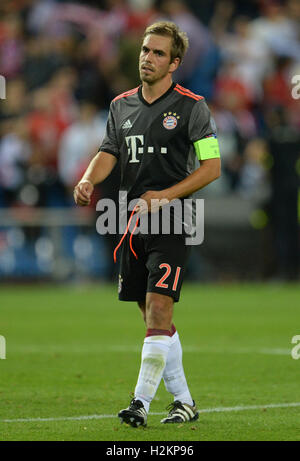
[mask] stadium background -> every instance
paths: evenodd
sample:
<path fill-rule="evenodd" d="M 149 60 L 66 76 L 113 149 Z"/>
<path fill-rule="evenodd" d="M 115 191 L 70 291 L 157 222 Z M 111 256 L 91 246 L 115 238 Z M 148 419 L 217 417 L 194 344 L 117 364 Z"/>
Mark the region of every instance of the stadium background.
<path fill-rule="evenodd" d="M 115 197 L 119 177 L 117 168 L 111 178 L 97 188 L 93 204 L 89 209 L 77 209 L 73 203 L 72 190 L 101 143 L 109 104 L 116 95 L 139 84 L 137 64 L 141 34 L 146 25 L 160 18 L 172 19 L 188 33 L 191 47 L 175 79 L 194 92 L 205 96 L 217 123 L 222 156 L 222 177 L 203 191 L 200 196 L 206 199 L 204 244 L 194 249 L 188 272 L 188 280 L 297 280 L 299 272 L 299 225 L 300 121 L 299 100 L 292 98 L 292 76 L 300 74 L 300 56 L 299 33 L 300 6 L 298 1 L 250 0 L 246 1 L 110 0 L 84 2 L 16 0 L 1 2 L 0 37 L 0 74 L 6 78 L 6 99 L 0 100 L 0 280 L 46 280 L 67 281 L 93 279 L 110 281 L 115 279 L 117 271 L 112 262 L 113 237 L 101 236 L 95 232 L 95 202 L 102 197 Z"/>
<path fill-rule="evenodd" d="M 299 36 L 300 4 L 297 0 L 276 1 L 250 0 L 238 1 L 108 0 L 77 3 L 61 1 L 3 0 L 0 4 L 0 75 L 6 78 L 6 99 L 0 99 L 0 357 L 3 358 L 3 338 L 6 342 L 6 360 L 0 360 L 0 440 L 179 440 L 299 440 L 299 359 L 299 346 L 291 340 L 299 337 L 299 250 L 300 100 L 292 97 L 292 77 L 300 74 L 300 53 Z M 147 430 L 135 431 L 120 425 L 115 414 L 126 406 L 136 382 L 144 331 L 135 303 L 117 303 L 116 267 L 111 263 L 115 238 L 97 235 L 95 204 L 100 197 L 115 197 L 119 175 L 118 171 L 97 189 L 92 206 L 84 209 L 73 206 L 72 189 L 101 143 L 110 101 L 115 95 L 138 85 L 137 64 L 141 34 L 145 26 L 159 18 L 173 19 L 189 34 L 191 47 L 176 80 L 206 98 L 217 122 L 222 156 L 222 176 L 199 194 L 205 199 L 205 241 L 194 249 L 180 303 L 175 308 L 175 321 L 184 349 L 184 365 L 191 391 L 201 411 L 197 424 L 166 427 L 159 422 L 170 399 L 162 383 L 151 406 Z"/>

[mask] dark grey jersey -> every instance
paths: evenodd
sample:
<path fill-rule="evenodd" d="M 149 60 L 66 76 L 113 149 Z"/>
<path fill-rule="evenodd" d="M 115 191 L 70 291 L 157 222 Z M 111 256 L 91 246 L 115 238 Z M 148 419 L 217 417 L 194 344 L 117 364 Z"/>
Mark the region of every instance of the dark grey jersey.
<path fill-rule="evenodd" d="M 173 83 L 169 90 L 151 104 L 143 98 L 141 86 L 117 96 L 111 103 L 107 124 L 106 135 L 99 150 L 110 153 L 117 157 L 121 165 L 121 190 L 127 191 L 129 200 L 139 197 L 148 190 L 161 190 L 172 186 L 187 177 L 195 169 L 196 157 L 200 159 L 219 157 L 218 151 L 214 149 L 215 154 L 210 153 L 208 157 L 200 153 L 199 140 L 212 137 L 216 141 L 216 127 L 209 110 L 203 97 L 195 94 L 177 84 Z"/>

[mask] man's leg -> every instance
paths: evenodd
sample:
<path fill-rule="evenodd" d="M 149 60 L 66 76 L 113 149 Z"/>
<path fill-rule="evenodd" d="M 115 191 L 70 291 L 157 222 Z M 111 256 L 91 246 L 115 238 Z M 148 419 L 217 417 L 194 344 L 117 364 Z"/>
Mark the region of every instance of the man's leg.
<path fill-rule="evenodd" d="M 147 293 L 144 313 L 144 317 L 146 321 L 147 331 L 142 350 L 142 359 L 137 383 L 134 394 L 134 398 L 128 408 L 120 411 L 118 415 L 121 420 L 135 427 L 142 425 L 146 425 L 150 404 L 155 394 L 160 383 L 167 360 L 171 342 L 171 329 L 173 309 L 173 300 L 171 297 L 155 293 Z"/>
<path fill-rule="evenodd" d="M 174 396 L 174 401 L 178 400 L 183 403 L 186 403 L 192 406 L 194 405 L 187 383 L 183 367 L 182 358 L 182 348 L 179 335 L 173 323 L 171 326 L 171 345 L 167 359 L 166 365 L 163 373 L 163 377 L 166 389 Z M 146 325 L 146 302 L 144 301 L 138 303 L 140 309 L 145 323 Z"/>
<path fill-rule="evenodd" d="M 173 310 L 173 298 L 155 293 L 147 293 L 146 298 L 145 315 L 147 330 L 142 351 L 142 358 L 140 370 L 135 392 L 135 398 L 142 402 L 147 412 L 149 411 L 149 407 L 160 383 L 167 360 L 171 343 L 171 329 Z"/>
<path fill-rule="evenodd" d="M 181 353 L 174 353 L 179 359 L 179 365 L 174 368 L 174 360 L 171 364 L 171 372 L 166 369 L 172 342 L 174 350 L 175 340 L 172 336 L 176 330 L 172 325 L 173 307 L 174 302 L 179 300 L 180 291 L 188 252 L 184 241 L 180 236 L 163 236 L 159 238 L 145 239 L 144 245 L 148 258 L 146 264 L 148 270 L 146 296 L 145 302 L 139 302 L 139 306 L 142 312 L 147 328 L 146 336 L 143 347 L 140 371 L 135 391 L 135 397 L 128 408 L 119 412 L 120 419 L 134 426 L 145 425 L 150 404 L 156 392 L 164 372 L 167 370 L 167 376 L 171 377 L 168 382 L 167 387 L 170 392 L 175 388 L 170 384 L 180 367 L 182 369 Z M 163 422 L 191 421 L 199 416 L 193 401 L 193 406 L 183 401 L 175 400 L 168 417 Z M 192 400 L 187 397 L 188 390 L 186 386 L 182 392 L 174 393 L 174 397 L 180 395 L 185 400 Z M 136 290 L 137 285 L 134 279 L 132 287 Z"/>

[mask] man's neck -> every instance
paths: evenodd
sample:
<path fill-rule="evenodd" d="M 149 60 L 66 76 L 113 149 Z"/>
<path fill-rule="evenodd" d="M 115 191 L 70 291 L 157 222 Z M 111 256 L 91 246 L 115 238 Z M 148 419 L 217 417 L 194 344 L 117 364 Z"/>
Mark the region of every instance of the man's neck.
<path fill-rule="evenodd" d="M 159 98 L 165 93 L 166 93 L 171 86 L 173 82 L 172 83 L 172 79 L 169 79 L 163 82 L 159 82 L 159 84 L 150 85 L 146 82 L 142 82 L 142 94 L 144 99 L 150 104 L 152 103 Z"/>

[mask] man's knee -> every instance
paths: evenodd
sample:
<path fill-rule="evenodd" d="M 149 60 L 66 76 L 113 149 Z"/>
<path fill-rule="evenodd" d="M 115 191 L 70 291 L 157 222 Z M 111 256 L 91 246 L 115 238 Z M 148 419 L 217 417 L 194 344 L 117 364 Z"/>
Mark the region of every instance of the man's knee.
<path fill-rule="evenodd" d="M 163 329 L 168 330 L 171 328 L 173 311 L 173 299 L 168 296 L 158 294 L 154 293 L 148 293 L 146 300 L 146 309 L 147 327 L 150 328 Z"/>
<path fill-rule="evenodd" d="M 138 301 L 138 305 L 141 311 L 144 322 L 146 323 L 146 301 Z"/>

